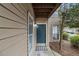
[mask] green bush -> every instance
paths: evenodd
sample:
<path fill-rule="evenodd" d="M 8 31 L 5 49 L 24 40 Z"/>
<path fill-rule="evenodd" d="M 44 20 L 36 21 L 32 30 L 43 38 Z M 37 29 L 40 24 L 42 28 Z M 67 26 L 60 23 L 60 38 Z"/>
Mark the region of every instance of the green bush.
<path fill-rule="evenodd" d="M 75 35 L 75 36 L 70 37 L 70 41 L 73 46 L 79 47 L 79 35 Z"/>
<path fill-rule="evenodd" d="M 67 32 L 63 32 L 63 38 L 64 40 L 68 40 L 68 36 L 69 36 Z"/>

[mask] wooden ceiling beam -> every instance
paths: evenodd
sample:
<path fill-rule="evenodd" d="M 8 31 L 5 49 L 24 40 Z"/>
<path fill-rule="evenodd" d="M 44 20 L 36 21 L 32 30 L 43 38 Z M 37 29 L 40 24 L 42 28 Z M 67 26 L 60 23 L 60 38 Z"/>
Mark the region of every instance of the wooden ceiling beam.
<path fill-rule="evenodd" d="M 47 15 L 41 15 L 43 16 L 39 15 L 36 15 L 36 19 L 38 17 L 42 17 L 47 18 L 49 16 Z"/>
<path fill-rule="evenodd" d="M 36 15 L 36 17 L 48 17 L 48 14 L 50 13 L 35 13 Z"/>
<path fill-rule="evenodd" d="M 50 14 L 50 12 L 42 12 L 44 13 L 40 12 L 35 12 L 35 14 L 39 14 L 37 13 L 42 14 Z"/>
<path fill-rule="evenodd" d="M 50 17 L 56 10 L 61 4 L 59 3 L 60 4 L 56 4 L 55 8 L 51 11 L 48 17 Z"/>
<path fill-rule="evenodd" d="M 37 4 L 32 4 L 33 6 L 33 8 L 55 8 L 53 7 L 57 4 L 47 3 L 39 3 L 41 4 L 37 3 L 39 4 L 35 3 Z"/>
<path fill-rule="evenodd" d="M 55 8 L 53 6 L 49 6 L 49 7 L 48 6 L 44 7 L 40 7 L 36 6 L 38 7 L 34 7 L 32 8 Z"/>
<path fill-rule="evenodd" d="M 41 6 L 49 6 L 47 5 L 51 6 L 52 4 L 54 6 L 58 3 L 32 3 L 32 5 L 37 6 L 37 5 L 39 6 L 43 5 Z"/>
<path fill-rule="evenodd" d="M 60 6 L 60 3 L 33 3 L 32 6 L 34 10 L 35 16 L 38 17 L 46 17 L 46 18 L 52 15 L 55 10 Z"/>
<path fill-rule="evenodd" d="M 35 18 L 48 18 L 48 16 L 38 16 Z"/>
<path fill-rule="evenodd" d="M 51 12 L 52 10 L 52 8 L 48 9 L 47 7 L 47 9 L 43 8 L 37 9 L 39 8 L 34 8 L 34 12 Z"/>

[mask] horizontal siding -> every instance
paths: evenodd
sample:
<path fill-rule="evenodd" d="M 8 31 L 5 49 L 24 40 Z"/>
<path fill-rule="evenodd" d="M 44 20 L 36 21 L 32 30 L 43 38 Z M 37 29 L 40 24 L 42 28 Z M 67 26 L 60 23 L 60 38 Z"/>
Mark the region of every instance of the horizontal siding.
<path fill-rule="evenodd" d="M 22 23 L 23 24 L 15 22 L 4 18 L 0 17 L 0 27 L 7 27 L 20 28 L 25 28 L 26 25 Z"/>
<path fill-rule="evenodd" d="M 9 3 L 10 4 L 7 4 L 3 3 L 5 4 L 1 4 L 6 7 L 14 13 L 25 19 L 27 18 L 21 14 L 23 13 L 20 13 L 17 9 L 17 7 L 16 9 L 14 5 Z"/>
<path fill-rule="evenodd" d="M 12 4 L 8 3 L 8 4 L 3 3 L 1 4 L 0 5 L 0 55 L 11 55 L 15 56 L 18 55 L 16 56 L 23 55 L 27 55 L 27 12 L 28 10 L 33 13 L 33 11 L 31 4 L 15 4 L 17 3 Z M 35 16 L 33 14 L 31 15 Z"/>
<path fill-rule="evenodd" d="M 12 36 L 23 33 L 25 33 L 26 30 L 22 30 L 21 28 L 21 30 L 15 29 L 0 29 L 0 39 L 1 39 Z"/>
<path fill-rule="evenodd" d="M 18 21 L 24 23 L 26 23 L 24 19 L 20 18 L 11 12 L 0 5 L 0 16 L 3 16 L 10 19 Z"/>
<path fill-rule="evenodd" d="M 19 35 L 11 38 L 8 38 L 5 40 L 0 41 L 0 44 L 1 46 L 0 46 L 0 55 L 9 55 L 9 56 L 12 55 L 12 56 L 16 56 L 16 55 L 26 55 L 27 50 L 26 50 L 27 47 L 26 46 L 27 43 L 26 43 L 26 37 L 25 36 L 26 36 L 26 34 Z M 1 42 L 2 42 L 2 43 Z M 3 44 L 4 43 L 4 44 Z"/>
<path fill-rule="evenodd" d="M 22 15 L 26 17 L 27 16 L 20 5 L 16 3 L 13 3 L 15 4 L 11 4 L 14 6 L 15 6 L 15 7 Z M 27 13 L 27 12 L 26 11 L 26 13 Z"/>

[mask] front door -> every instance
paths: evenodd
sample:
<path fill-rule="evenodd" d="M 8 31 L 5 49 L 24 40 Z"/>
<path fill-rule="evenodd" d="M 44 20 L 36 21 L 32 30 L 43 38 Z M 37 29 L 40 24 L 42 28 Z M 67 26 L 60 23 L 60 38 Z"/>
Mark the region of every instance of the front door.
<path fill-rule="evenodd" d="M 38 24 L 37 33 L 37 43 L 46 43 L 46 24 Z"/>

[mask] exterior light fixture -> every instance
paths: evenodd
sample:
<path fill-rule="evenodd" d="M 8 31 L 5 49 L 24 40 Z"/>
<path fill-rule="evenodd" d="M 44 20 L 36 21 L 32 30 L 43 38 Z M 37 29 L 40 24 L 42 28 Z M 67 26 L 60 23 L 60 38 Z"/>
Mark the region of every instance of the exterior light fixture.
<path fill-rule="evenodd" d="M 38 28 L 38 25 L 37 24 L 33 24 L 34 29 L 35 28 Z"/>

